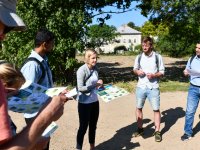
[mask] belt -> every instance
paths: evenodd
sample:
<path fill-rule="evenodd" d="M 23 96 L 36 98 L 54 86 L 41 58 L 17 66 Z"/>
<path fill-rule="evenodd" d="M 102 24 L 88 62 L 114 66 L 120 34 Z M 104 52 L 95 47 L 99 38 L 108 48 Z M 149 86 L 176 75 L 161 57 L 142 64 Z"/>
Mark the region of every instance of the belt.
<path fill-rule="evenodd" d="M 200 88 L 200 86 L 192 84 L 191 82 L 190 85 Z"/>

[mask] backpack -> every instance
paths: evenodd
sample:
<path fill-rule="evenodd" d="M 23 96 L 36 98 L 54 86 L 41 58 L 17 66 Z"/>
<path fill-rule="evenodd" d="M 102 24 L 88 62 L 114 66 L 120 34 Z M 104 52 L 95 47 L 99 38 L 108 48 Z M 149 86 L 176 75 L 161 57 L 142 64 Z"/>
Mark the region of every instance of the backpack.
<path fill-rule="evenodd" d="M 155 61 L 156 65 L 156 66 L 159 72 L 159 58 L 158 53 L 155 53 L 155 59 L 156 63 Z M 142 68 L 141 67 L 140 63 L 141 61 L 142 53 L 138 55 L 138 69 Z"/>
<path fill-rule="evenodd" d="M 42 71 L 42 74 L 39 80 L 38 81 L 39 85 L 44 79 L 45 75 L 45 69 L 43 65 L 37 58 L 33 57 L 28 57 L 23 63 L 21 67 L 22 68 L 26 63 L 30 61 L 34 61 L 38 64 L 39 64 Z"/>

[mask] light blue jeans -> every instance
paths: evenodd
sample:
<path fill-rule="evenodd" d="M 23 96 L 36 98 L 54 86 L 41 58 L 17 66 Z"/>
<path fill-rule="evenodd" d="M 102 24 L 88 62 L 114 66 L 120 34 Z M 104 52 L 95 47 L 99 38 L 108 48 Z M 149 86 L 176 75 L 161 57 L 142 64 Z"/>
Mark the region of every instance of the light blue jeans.
<path fill-rule="evenodd" d="M 197 86 L 190 85 L 188 92 L 187 103 L 186 112 L 185 119 L 185 123 L 184 130 L 187 135 L 192 136 L 193 133 L 192 128 L 193 128 L 194 116 L 196 112 L 199 102 L 200 96 L 200 87 L 195 87 Z"/>
<path fill-rule="evenodd" d="M 144 105 L 146 98 L 148 99 L 150 103 L 153 110 L 159 110 L 160 108 L 160 92 L 158 88 L 149 89 L 149 88 L 142 89 L 142 88 L 137 87 L 136 90 L 136 107 L 139 108 L 143 108 L 144 106 Z"/>

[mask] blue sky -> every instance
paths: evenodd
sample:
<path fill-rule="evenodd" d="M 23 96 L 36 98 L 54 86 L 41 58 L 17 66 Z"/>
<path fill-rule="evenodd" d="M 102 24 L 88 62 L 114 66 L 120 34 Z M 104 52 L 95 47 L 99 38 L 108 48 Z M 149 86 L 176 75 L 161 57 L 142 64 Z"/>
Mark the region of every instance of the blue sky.
<path fill-rule="evenodd" d="M 132 10 L 132 11 L 119 14 L 110 14 L 112 15 L 110 19 L 108 20 L 106 20 L 106 24 L 111 25 L 115 25 L 113 26 L 118 27 L 122 25 L 123 24 L 127 24 L 129 22 L 133 22 L 136 26 L 140 26 L 141 27 L 144 23 L 144 22 L 148 20 L 149 19 L 145 17 L 140 14 L 140 10 Z M 97 16 L 93 20 L 93 24 L 98 24 L 97 17 L 104 17 L 107 15 L 105 14 Z M 113 10 L 118 11 L 110 7 L 105 7 L 104 11 L 108 11 L 110 10 L 115 11 Z M 131 7 L 129 8 L 134 8 L 136 4 L 137 3 L 132 3 Z"/>

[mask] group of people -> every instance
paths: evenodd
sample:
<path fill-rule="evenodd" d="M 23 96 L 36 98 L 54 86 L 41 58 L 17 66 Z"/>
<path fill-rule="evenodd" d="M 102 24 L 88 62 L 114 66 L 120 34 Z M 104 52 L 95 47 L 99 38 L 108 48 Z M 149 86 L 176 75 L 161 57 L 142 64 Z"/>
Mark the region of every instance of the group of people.
<path fill-rule="evenodd" d="M 161 119 L 160 108 L 160 94 L 158 82 L 160 77 L 164 76 L 164 70 L 165 70 L 163 62 L 161 55 L 153 51 L 153 40 L 149 37 L 145 37 L 142 41 L 142 48 L 143 52 L 136 57 L 134 66 L 133 70 L 134 74 L 138 76 L 139 79 L 137 85 L 135 95 L 136 93 L 136 118 L 138 127 L 136 132 L 132 135 L 135 137 L 143 135 L 144 131 L 142 124 L 143 115 L 142 111 L 146 97 L 150 103 L 154 113 L 154 117 L 155 131 L 152 136 L 155 136 L 155 141 L 158 142 L 162 141 L 162 138 L 160 130 L 160 123 Z M 195 51 L 196 53 L 194 56 L 190 57 L 188 61 L 185 69 L 183 72 L 185 76 L 189 76 L 190 81 L 190 85 L 188 91 L 185 119 L 184 133 L 181 137 L 181 140 L 184 141 L 191 139 L 193 135 L 193 129 L 194 116 L 196 112 L 199 103 L 200 97 L 200 72 L 199 68 L 200 64 L 200 42 L 197 42 Z"/>
<path fill-rule="evenodd" d="M 1 77 L 0 84 L 0 149 L 45 149 L 47 144 L 46 144 L 50 139 L 43 139 L 41 135 L 44 131 L 52 122 L 58 120 L 62 116 L 64 109 L 64 104 L 70 99 L 65 96 L 62 92 L 59 96 L 55 96 L 49 100 L 47 104 L 44 107 L 31 122 L 27 124 L 27 125 L 20 133 L 16 134 L 16 129 L 8 114 L 8 107 L 7 98 L 12 95 L 17 93 L 17 91 L 22 85 L 26 80 L 22 72 L 15 66 L 10 63 L 5 61 L 0 61 L 0 79 Z M 20 31 L 24 30 L 26 27 L 23 21 L 16 13 L 16 6 L 17 0 L 0 0 L 0 41 L 4 40 L 8 32 L 13 30 Z M 46 47 L 50 49 L 49 46 Z"/>
<path fill-rule="evenodd" d="M 65 96 L 66 91 L 64 91 L 58 96 L 51 98 L 43 109 L 33 114 L 24 114 L 25 119 L 27 126 L 17 135 L 15 126 L 8 114 L 7 102 L 7 98 L 17 93 L 18 90 L 27 79 L 33 82 L 49 88 L 53 87 L 52 73 L 49 65 L 47 56 L 52 50 L 54 46 L 54 34 L 46 29 L 39 29 L 35 38 L 35 46 L 31 53 L 20 70 L 16 66 L 5 61 L 0 61 L 0 145 L 0 149 L 49 149 L 50 138 L 45 138 L 41 136 L 43 132 L 50 123 L 59 119 L 63 115 L 64 104 L 71 99 Z M 159 80 L 164 74 L 165 69 L 162 56 L 154 51 L 153 44 L 153 39 L 149 37 L 145 37 L 142 41 L 142 48 L 143 52 L 136 57 L 133 69 L 133 73 L 138 76 L 138 81 L 135 93 L 136 97 L 136 113 L 137 129 L 132 136 L 137 137 L 144 134 L 143 121 L 143 109 L 146 99 L 148 99 L 153 110 L 154 116 L 155 131 L 154 134 L 156 143 L 162 141 L 162 136 L 160 130 L 161 115 L 160 110 L 160 101 Z M 77 97 L 78 103 L 79 127 L 76 140 L 77 142 L 76 149 L 81 150 L 83 145 L 84 136 L 88 127 L 89 141 L 91 150 L 94 150 L 95 146 L 95 138 L 96 130 L 99 114 L 99 105 L 97 93 L 97 90 L 103 86 L 103 81 L 99 79 L 98 70 L 96 66 L 97 60 L 97 52 L 93 49 L 86 49 L 85 54 L 85 64 L 80 67 L 77 72 L 77 89 L 78 93 Z M 189 140 L 192 136 L 192 128 L 194 120 L 194 116 L 200 99 L 200 73 L 199 69 L 200 61 L 200 43 L 197 43 L 196 48 L 196 55 L 188 60 L 188 62 L 184 71 L 185 76 L 190 76 L 190 85 L 188 93 L 186 113 L 185 121 L 184 134 L 181 138 L 181 140 Z M 16 13 L 16 0 L 0 0 L 0 40 L 3 41 L 7 33 L 12 30 L 24 30 L 26 27 L 23 21 Z"/>
<path fill-rule="evenodd" d="M 55 96 L 49 99 L 41 111 L 31 114 L 24 114 L 26 126 L 20 133 L 16 133 L 16 127 L 14 123 L 11 119 L 8 113 L 8 107 L 7 98 L 16 94 L 21 86 L 28 80 L 46 87 L 49 88 L 53 87 L 52 73 L 49 65 L 47 56 L 52 50 L 54 46 L 54 34 L 48 30 L 43 28 L 38 30 L 35 39 L 35 46 L 31 53 L 23 65 L 20 70 L 14 65 L 6 61 L 0 61 L 0 133 L 0 149 L 49 149 L 50 138 L 42 137 L 41 135 L 51 122 L 57 120 L 62 116 L 64 109 L 64 105 L 70 98 L 65 96 L 67 91 L 63 91 L 59 96 Z M 98 79 L 98 74 L 96 66 L 97 60 L 97 54 L 92 48 L 85 51 L 85 63 L 77 72 L 77 85 L 79 104 L 78 102 L 78 107 L 80 126 L 77 135 L 77 149 L 82 149 L 83 139 L 87 129 L 89 126 L 89 139 L 91 150 L 94 150 L 95 144 L 95 135 L 97 122 L 99 114 L 99 104 L 96 90 L 103 85 L 103 81 Z M 26 27 L 23 21 L 16 13 L 16 8 L 17 0 L 0 0 L 0 39 L 2 42 L 5 38 L 7 33 L 13 30 L 19 31 L 23 31 Z"/>

